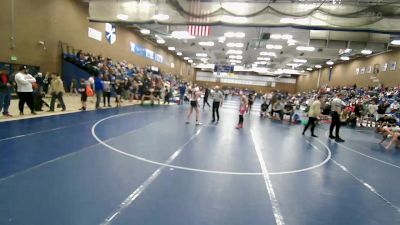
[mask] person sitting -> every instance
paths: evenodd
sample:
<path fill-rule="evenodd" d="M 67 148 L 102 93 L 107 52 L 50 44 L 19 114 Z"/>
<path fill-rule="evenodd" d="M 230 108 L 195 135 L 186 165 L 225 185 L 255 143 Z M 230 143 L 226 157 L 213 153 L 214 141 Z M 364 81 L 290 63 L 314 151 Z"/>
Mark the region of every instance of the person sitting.
<path fill-rule="evenodd" d="M 284 105 L 282 101 L 280 100 L 276 100 L 272 107 L 271 114 L 273 117 L 274 115 L 274 113 L 278 113 L 279 116 L 282 121 L 283 119 L 283 113 Z"/>
<path fill-rule="evenodd" d="M 283 120 L 283 116 L 285 115 L 289 115 L 290 116 L 289 120 L 289 124 L 290 123 L 292 122 L 292 118 L 294 114 L 294 106 L 292 101 L 290 100 L 288 100 L 284 106 L 283 113 L 281 119 L 282 120 Z"/>
<path fill-rule="evenodd" d="M 261 110 L 260 115 L 263 119 L 264 118 L 267 116 L 267 112 L 269 105 L 267 103 L 266 98 L 263 103 L 261 105 Z"/>

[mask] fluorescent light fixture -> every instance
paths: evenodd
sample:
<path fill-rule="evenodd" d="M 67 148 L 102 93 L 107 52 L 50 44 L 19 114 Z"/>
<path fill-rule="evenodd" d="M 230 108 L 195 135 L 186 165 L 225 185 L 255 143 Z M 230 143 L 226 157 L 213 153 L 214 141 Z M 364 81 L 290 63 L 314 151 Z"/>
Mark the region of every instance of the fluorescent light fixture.
<path fill-rule="evenodd" d="M 293 67 L 297 67 L 301 66 L 301 64 L 291 63 L 285 65 Z"/>
<path fill-rule="evenodd" d="M 182 52 L 178 52 L 176 53 L 178 56 L 182 56 Z"/>
<path fill-rule="evenodd" d="M 296 50 L 301 51 L 313 51 L 316 49 L 314 47 L 308 46 L 298 46 L 297 45 Z"/>
<path fill-rule="evenodd" d="M 260 62 L 256 62 L 256 64 L 265 65 L 268 63 L 265 61 L 258 61 Z"/>
<path fill-rule="evenodd" d="M 193 60 L 189 59 L 191 60 L 188 60 L 189 63 L 193 63 Z"/>
<path fill-rule="evenodd" d="M 199 57 L 207 57 L 207 54 L 205 53 L 196 53 L 196 56 Z"/>
<path fill-rule="evenodd" d="M 282 45 L 275 45 L 269 44 L 265 46 L 267 47 L 265 48 L 270 49 L 276 49 L 277 50 L 282 49 Z"/>
<path fill-rule="evenodd" d="M 304 70 L 299 71 L 302 73 L 303 73 L 307 72 Z"/>
<path fill-rule="evenodd" d="M 128 20 L 129 16 L 125 14 L 118 14 L 117 17 L 119 20 L 124 20 L 124 21 Z"/>
<path fill-rule="evenodd" d="M 214 42 L 210 41 L 206 42 L 199 42 L 199 45 L 202 46 L 214 46 Z"/>
<path fill-rule="evenodd" d="M 189 60 L 191 58 L 187 57 L 184 57 L 184 60 Z"/>
<path fill-rule="evenodd" d="M 347 61 L 351 59 L 347 56 L 343 56 L 339 58 L 342 59 L 340 60 Z"/>
<path fill-rule="evenodd" d="M 227 43 L 227 47 L 230 47 L 241 48 L 245 45 L 242 43 L 237 43 L 229 42 L 231 43 Z"/>
<path fill-rule="evenodd" d="M 294 37 L 293 36 L 288 34 L 285 34 L 281 36 L 281 39 L 286 40 L 290 40 Z"/>
<path fill-rule="evenodd" d="M 282 35 L 278 34 L 271 34 L 270 37 L 272 39 L 281 39 L 282 37 Z"/>
<path fill-rule="evenodd" d="M 362 54 L 367 55 L 372 54 L 372 50 L 366 49 L 365 49 L 361 51 Z"/>
<path fill-rule="evenodd" d="M 328 65 L 333 65 L 335 63 L 331 60 L 330 60 L 325 63 Z"/>
<path fill-rule="evenodd" d="M 310 68 L 305 69 L 308 71 L 312 71 L 314 69 Z"/>
<path fill-rule="evenodd" d="M 243 32 L 226 32 L 225 34 L 224 32 L 224 37 L 229 38 L 243 38 L 245 37 L 245 33 Z"/>
<path fill-rule="evenodd" d="M 260 52 L 260 55 L 263 56 L 267 56 L 276 57 L 276 53 L 272 52 Z"/>
<path fill-rule="evenodd" d="M 164 44 L 165 42 L 165 40 L 161 39 L 157 39 L 157 43 L 160 44 Z"/>
<path fill-rule="evenodd" d="M 292 46 L 296 44 L 298 42 L 295 40 L 291 39 L 287 41 L 287 44 L 290 46 Z"/>
<path fill-rule="evenodd" d="M 163 14 L 156 14 L 154 15 L 153 15 L 152 19 L 155 20 L 160 21 L 164 21 L 169 19 L 169 15 Z"/>
<path fill-rule="evenodd" d="M 220 43 L 224 43 L 226 41 L 226 37 L 224 36 L 220 37 L 218 39 L 219 44 Z"/>
<path fill-rule="evenodd" d="M 236 65 L 236 63 L 234 62 L 229 63 L 232 65 Z"/>
<path fill-rule="evenodd" d="M 168 47 L 168 50 L 173 51 L 175 50 L 175 47 Z"/>
<path fill-rule="evenodd" d="M 190 34 L 188 31 L 173 31 L 171 34 L 172 37 L 178 39 L 194 39 L 195 37 L 191 35 Z"/>
<path fill-rule="evenodd" d="M 315 65 L 315 68 L 319 68 L 318 69 L 322 68 L 322 65 Z"/>
<path fill-rule="evenodd" d="M 305 59 L 294 59 L 293 62 L 298 63 L 307 63 L 307 60 Z"/>
<path fill-rule="evenodd" d="M 268 57 L 257 57 L 257 60 L 260 61 L 269 61 L 272 60 Z"/>
<path fill-rule="evenodd" d="M 174 63 L 171 63 L 171 68 L 174 68 L 175 67 Z"/>
<path fill-rule="evenodd" d="M 398 40 L 392 40 L 390 43 L 390 44 L 395 45 L 400 45 L 400 39 L 396 39 Z"/>
<path fill-rule="evenodd" d="M 238 55 L 230 55 L 229 58 L 232 59 L 237 59 L 241 60 L 243 57 L 244 56 Z"/>
<path fill-rule="evenodd" d="M 231 49 L 229 50 L 228 50 L 226 54 L 241 54 L 244 52 L 241 50 L 235 50 Z"/>
<path fill-rule="evenodd" d="M 146 35 L 150 34 L 150 30 L 146 29 L 141 29 L 140 31 L 141 33 Z"/>

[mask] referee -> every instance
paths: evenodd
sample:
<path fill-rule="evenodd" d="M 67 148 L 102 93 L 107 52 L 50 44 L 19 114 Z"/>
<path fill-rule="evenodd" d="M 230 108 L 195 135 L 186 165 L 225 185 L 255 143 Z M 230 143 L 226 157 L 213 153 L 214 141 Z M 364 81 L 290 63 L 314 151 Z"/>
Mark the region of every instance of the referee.
<path fill-rule="evenodd" d="M 335 98 L 331 101 L 331 113 L 332 121 L 330 127 L 330 133 L 329 138 L 331 139 L 335 139 L 336 142 L 344 142 L 344 140 L 340 138 L 339 133 L 341 123 L 340 116 L 342 111 L 342 107 L 346 104 L 342 101 L 343 95 L 342 93 L 337 93 Z M 333 130 L 336 126 L 335 132 L 335 136 L 333 136 Z"/>
<path fill-rule="evenodd" d="M 212 122 L 215 122 L 215 113 L 217 116 L 217 122 L 219 122 L 219 109 L 220 105 L 222 107 L 224 96 L 224 95 L 218 86 L 216 86 L 215 89 L 214 93 L 212 93 L 213 100 L 212 111 Z"/>

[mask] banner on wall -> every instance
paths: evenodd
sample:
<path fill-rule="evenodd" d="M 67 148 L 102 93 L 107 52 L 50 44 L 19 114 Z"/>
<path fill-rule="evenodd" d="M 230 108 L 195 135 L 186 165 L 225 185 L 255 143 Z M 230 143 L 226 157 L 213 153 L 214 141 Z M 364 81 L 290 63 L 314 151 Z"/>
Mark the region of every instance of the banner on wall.
<path fill-rule="evenodd" d="M 141 45 L 136 43 L 130 42 L 130 48 L 131 52 L 140 56 L 148 58 L 160 63 L 163 63 L 164 60 L 162 55 L 157 54 Z"/>
<path fill-rule="evenodd" d="M 102 37 L 102 32 L 95 29 L 89 27 L 88 30 L 88 37 L 89 37 L 96 40 L 101 41 Z"/>
<path fill-rule="evenodd" d="M 162 56 L 158 54 L 154 54 L 154 59 L 156 62 L 163 63 L 163 56 Z"/>
<path fill-rule="evenodd" d="M 105 35 L 106 39 L 110 44 L 114 44 L 116 40 L 116 27 L 113 25 L 109 23 L 106 23 L 105 26 Z"/>

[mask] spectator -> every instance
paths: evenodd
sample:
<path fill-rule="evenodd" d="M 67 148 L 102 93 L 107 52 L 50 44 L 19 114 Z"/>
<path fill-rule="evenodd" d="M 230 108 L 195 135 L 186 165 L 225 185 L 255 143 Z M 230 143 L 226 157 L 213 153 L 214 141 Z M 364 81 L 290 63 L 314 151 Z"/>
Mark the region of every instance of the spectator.
<path fill-rule="evenodd" d="M 108 107 L 111 107 L 110 101 L 111 95 L 111 84 L 109 79 L 107 75 L 105 75 L 103 79 L 103 106 L 106 107 L 106 98 L 107 100 Z"/>
<path fill-rule="evenodd" d="M 13 117 L 10 115 L 8 110 L 10 105 L 12 88 L 13 86 L 11 82 L 8 74 L 6 71 L 2 70 L 1 72 L 0 70 L 0 112 L 2 111 L 3 116 L 9 117 Z"/>
<path fill-rule="evenodd" d="M 51 99 L 50 108 L 49 112 L 54 112 L 54 108 L 56 99 L 58 100 L 61 105 L 63 111 L 67 110 L 63 100 L 63 95 L 65 92 L 63 82 L 60 77 L 59 74 L 55 73 L 52 76 L 52 80 L 50 85 L 50 89 L 49 91 L 51 95 Z"/>
<path fill-rule="evenodd" d="M 315 101 L 312 104 L 308 113 L 308 117 L 309 117 L 308 121 L 302 133 L 304 135 L 309 126 L 311 125 L 311 136 L 313 137 L 317 137 L 314 132 L 315 128 L 315 124 L 319 117 L 321 113 L 321 101 L 323 100 L 323 96 L 321 95 L 319 95 Z"/>
<path fill-rule="evenodd" d="M 284 106 L 283 113 L 281 119 L 282 120 L 283 120 L 283 116 L 285 115 L 289 115 L 290 116 L 289 121 L 290 124 L 292 122 L 292 118 L 294 114 L 294 106 L 292 100 L 288 100 Z"/>
<path fill-rule="evenodd" d="M 96 109 L 100 109 L 100 104 L 101 98 L 103 94 L 104 89 L 102 79 L 102 74 L 98 74 L 95 79 L 94 84 L 96 99 L 96 106 L 95 104 Z M 89 77 L 89 81 L 90 83 L 90 79 Z"/>
<path fill-rule="evenodd" d="M 33 107 L 33 85 L 36 81 L 36 80 L 32 75 L 28 74 L 27 70 L 27 66 L 21 66 L 18 73 L 15 76 L 15 81 L 17 84 L 17 92 L 19 99 L 19 107 L 20 115 L 24 115 L 24 106 L 26 102 L 31 111 L 31 114 L 36 114 Z"/>
<path fill-rule="evenodd" d="M 86 88 L 88 84 L 86 82 L 83 78 L 80 81 L 80 85 L 78 90 L 81 95 L 81 100 L 82 108 L 81 106 L 80 110 L 85 111 L 86 111 L 87 106 L 86 105 L 87 99 L 87 95 Z"/>
<path fill-rule="evenodd" d="M 179 99 L 179 104 L 181 105 L 183 104 L 186 91 L 186 85 L 183 83 L 181 83 L 181 85 L 179 87 L 180 98 Z"/>

